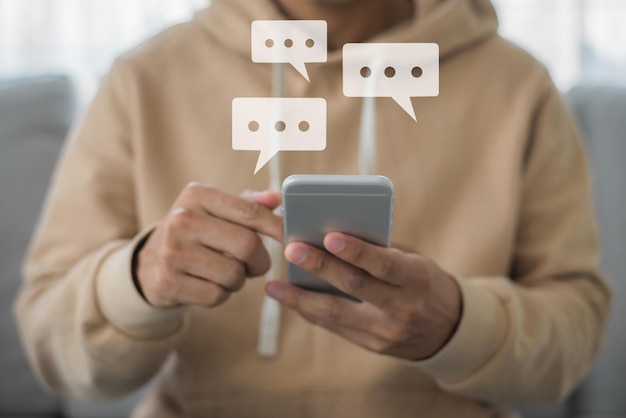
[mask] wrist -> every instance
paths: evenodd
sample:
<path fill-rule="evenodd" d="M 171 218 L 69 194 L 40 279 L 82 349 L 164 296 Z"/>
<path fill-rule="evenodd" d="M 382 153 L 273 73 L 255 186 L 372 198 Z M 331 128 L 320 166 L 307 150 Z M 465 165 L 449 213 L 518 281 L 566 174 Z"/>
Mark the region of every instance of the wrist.
<path fill-rule="evenodd" d="M 170 335 L 180 329 L 185 309 L 177 309 L 165 310 L 156 308 L 146 301 L 140 294 L 137 287 L 133 282 L 131 267 L 133 258 L 139 243 L 149 234 L 151 229 L 146 228 L 130 242 L 120 241 L 113 242 L 102 264 L 97 278 L 96 289 L 98 304 L 103 316 L 117 328 L 137 338 L 152 338 Z"/>
<path fill-rule="evenodd" d="M 419 359 L 422 360 L 427 359 L 434 356 L 438 353 L 448 344 L 455 334 L 459 326 L 461 320 L 463 307 L 461 291 L 457 282 L 452 276 L 439 270 L 439 274 L 432 275 L 432 285 L 430 297 L 427 298 L 428 304 L 428 309 L 432 330 L 434 331 L 433 346 L 429 355 Z"/>

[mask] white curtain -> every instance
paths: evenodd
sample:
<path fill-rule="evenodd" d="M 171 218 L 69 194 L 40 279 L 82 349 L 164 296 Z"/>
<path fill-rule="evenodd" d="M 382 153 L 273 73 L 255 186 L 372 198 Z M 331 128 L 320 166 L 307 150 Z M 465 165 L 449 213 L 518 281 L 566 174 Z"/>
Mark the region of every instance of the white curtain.
<path fill-rule="evenodd" d="M 86 97 L 93 92 L 101 76 L 106 72 L 115 56 L 170 25 L 190 19 L 195 11 L 206 6 L 209 0 L 0 0 L 0 77 L 57 72 L 73 75 Z M 626 84 L 626 0 L 493 0 L 499 12 L 502 34 L 530 51 L 548 67 L 560 88 L 567 89 L 580 82 L 597 82 L 607 84 Z"/>

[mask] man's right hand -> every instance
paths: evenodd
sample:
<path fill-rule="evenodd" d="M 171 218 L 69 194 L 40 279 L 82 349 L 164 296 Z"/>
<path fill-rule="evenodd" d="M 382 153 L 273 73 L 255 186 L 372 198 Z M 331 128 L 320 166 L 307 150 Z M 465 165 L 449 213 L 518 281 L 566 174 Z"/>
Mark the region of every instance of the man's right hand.
<path fill-rule="evenodd" d="M 263 275 L 270 269 L 271 260 L 258 234 L 262 234 L 283 242 L 283 220 L 271 212 L 281 203 L 280 194 L 273 192 L 244 192 L 239 198 L 198 183 L 189 183 L 175 202 L 170 212 L 151 234 L 137 255 L 136 278 L 147 301 L 155 307 L 166 308 L 192 304 L 207 307 L 215 307 L 225 302 L 230 295 L 243 287 L 247 278 Z"/>

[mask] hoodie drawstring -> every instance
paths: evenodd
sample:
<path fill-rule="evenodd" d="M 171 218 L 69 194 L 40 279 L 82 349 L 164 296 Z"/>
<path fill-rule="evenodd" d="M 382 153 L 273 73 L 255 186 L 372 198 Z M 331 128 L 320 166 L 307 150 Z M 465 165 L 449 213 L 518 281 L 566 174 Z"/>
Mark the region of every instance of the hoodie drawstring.
<path fill-rule="evenodd" d="M 280 335 L 281 307 L 279 302 L 265 295 L 262 307 L 259 330 L 259 337 L 257 351 L 260 356 L 268 358 L 274 358 L 278 353 L 278 343 Z M 272 262 L 270 269 L 266 276 L 266 281 L 275 280 L 281 273 L 280 267 L 283 263 L 283 246 L 278 242 L 272 239 L 266 238 L 264 241 Z M 271 160 L 269 164 L 270 175 L 269 186 L 270 190 L 281 192 L 281 187 L 282 177 L 280 159 L 280 153 L 277 153 Z M 277 63 L 273 64 L 272 77 L 272 97 L 277 98 L 284 97 L 284 64 Z M 282 206 L 275 209 L 275 213 L 280 216 L 282 211 Z"/>
<path fill-rule="evenodd" d="M 359 170 L 361 175 L 369 175 L 373 174 L 375 161 L 376 137 L 376 131 L 377 127 L 376 118 L 376 99 L 373 97 L 363 97 L 360 125 L 359 148 Z"/>

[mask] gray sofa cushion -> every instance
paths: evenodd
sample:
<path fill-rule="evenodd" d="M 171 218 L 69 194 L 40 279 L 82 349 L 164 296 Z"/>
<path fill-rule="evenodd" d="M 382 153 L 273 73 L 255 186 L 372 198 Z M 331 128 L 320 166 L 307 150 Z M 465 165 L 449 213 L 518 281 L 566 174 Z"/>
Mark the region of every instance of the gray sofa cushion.
<path fill-rule="evenodd" d="M 626 88 L 616 88 L 592 86 L 580 86 L 571 91 L 568 97 L 586 140 L 586 146 L 593 175 L 595 198 L 603 256 L 602 267 L 614 291 L 614 307 L 605 346 L 600 357 L 587 382 L 572 401 L 572 406 L 578 413 L 590 413 L 619 414 L 626 417 L 626 399 L 624 385 L 626 374 L 626 327 L 623 322 L 626 317 L 626 105 Z"/>
<path fill-rule="evenodd" d="M 34 379 L 19 343 L 11 310 L 13 301 L 21 280 L 20 270 L 23 256 L 39 213 L 51 173 L 74 114 L 74 96 L 71 84 L 65 77 L 48 77 L 20 81 L 0 82 L 0 339 L 2 346 L 0 358 L 0 416 L 15 416 L 19 414 L 37 416 L 55 415 L 60 405 L 56 397 L 43 393 Z"/>

